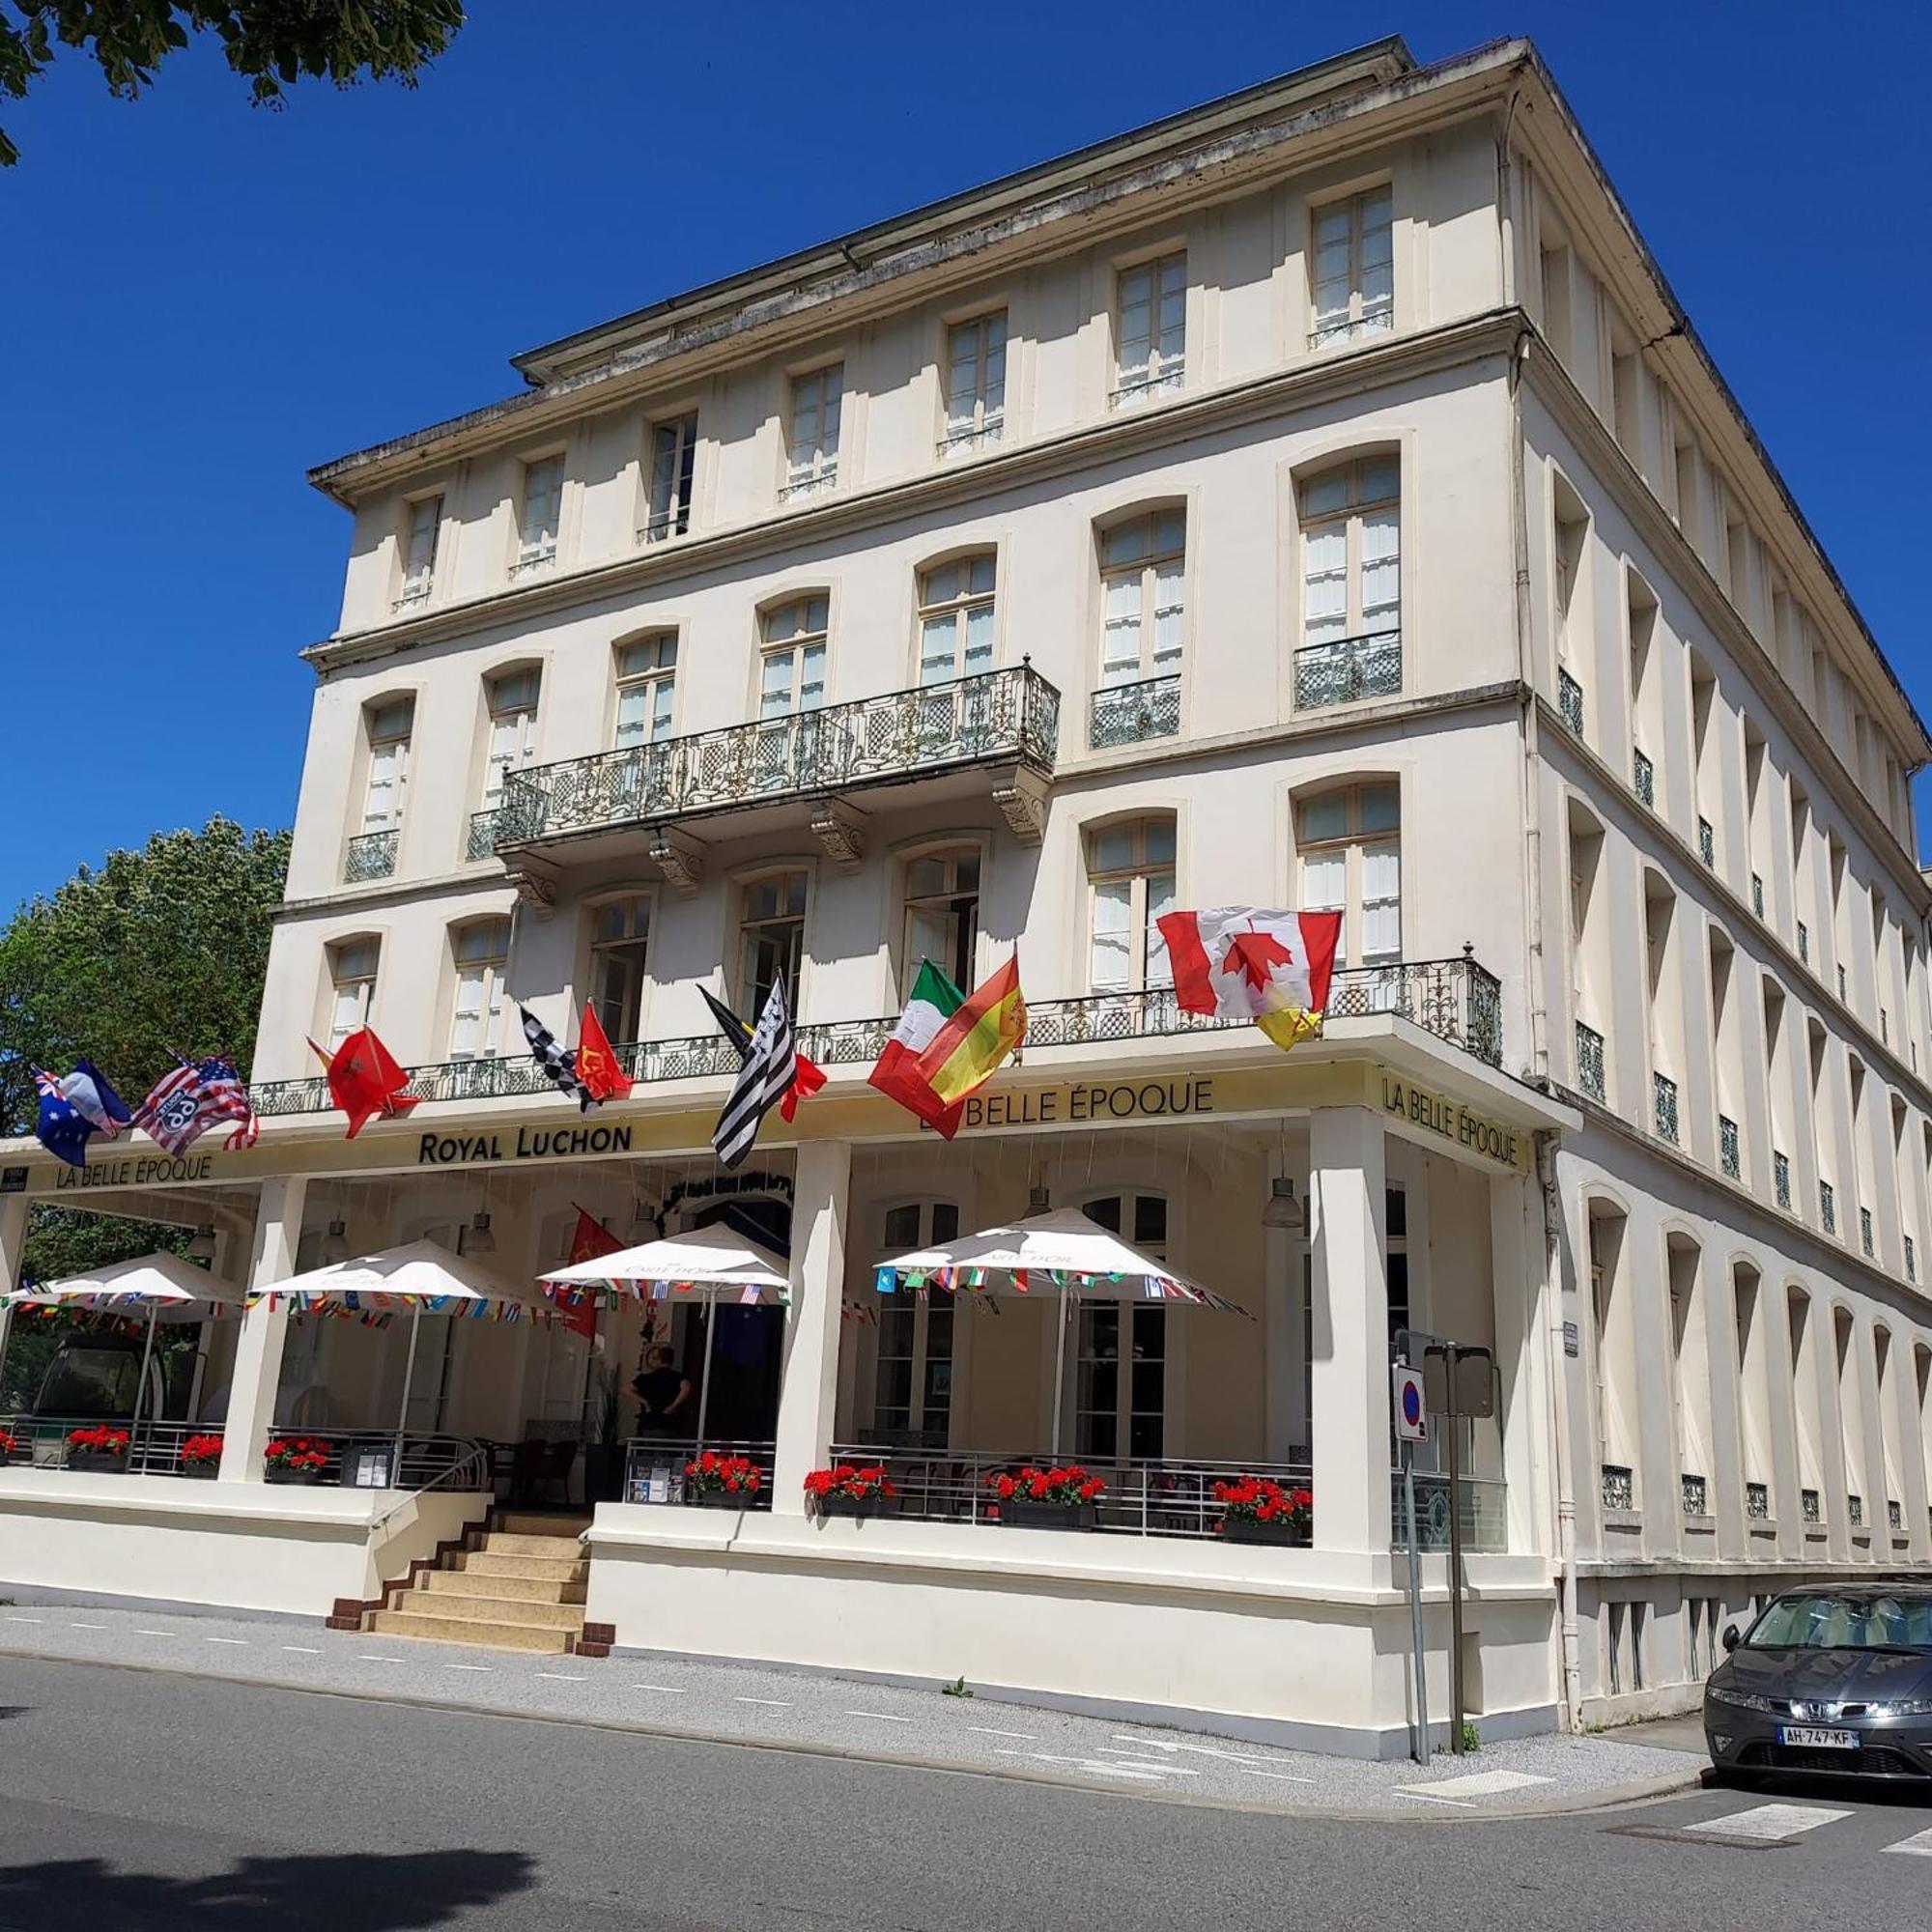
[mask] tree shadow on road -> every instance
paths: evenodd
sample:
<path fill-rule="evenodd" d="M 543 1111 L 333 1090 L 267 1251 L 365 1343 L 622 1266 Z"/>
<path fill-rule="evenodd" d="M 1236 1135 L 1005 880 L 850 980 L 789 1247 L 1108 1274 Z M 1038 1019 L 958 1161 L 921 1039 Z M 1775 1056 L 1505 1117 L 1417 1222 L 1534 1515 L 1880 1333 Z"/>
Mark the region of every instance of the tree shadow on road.
<path fill-rule="evenodd" d="M 245 1858 L 224 1872 L 196 1877 L 120 1870 L 103 1860 L 75 1860 L 0 1867 L 0 1925 L 31 1927 L 40 1932 L 167 1932 L 191 1926 L 209 1932 L 410 1932 L 445 1924 L 466 1909 L 484 1906 L 532 1887 L 536 1877 L 534 1859 L 521 1852 L 456 1850 L 422 1854 Z"/>

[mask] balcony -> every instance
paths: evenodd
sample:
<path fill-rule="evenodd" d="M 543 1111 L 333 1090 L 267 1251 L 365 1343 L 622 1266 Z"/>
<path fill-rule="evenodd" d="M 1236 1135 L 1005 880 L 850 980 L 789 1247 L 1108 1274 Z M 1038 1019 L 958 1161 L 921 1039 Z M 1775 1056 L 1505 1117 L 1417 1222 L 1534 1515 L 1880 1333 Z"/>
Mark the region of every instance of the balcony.
<path fill-rule="evenodd" d="M 350 884 L 367 883 L 390 877 L 394 873 L 400 830 L 391 828 L 352 837 L 346 843 L 343 873 L 344 882 Z"/>
<path fill-rule="evenodd" d="M 1764 882 L 1761 874 L 1754 872 L 1750 875 L 1752 910 L 1759 921 L 1765 918 L 1765 900 Z"/>
<path fill-rule="evenodd" d="M 1603 1508 L 1607 1511 L 1626 1514 L 1633 1513 L 1635 1508 L 1634 1473 L 1632 1466 L 1605 1463 L 1601 1465 L 1601 1499 Z"/>
<path fill-rule="evenodd" d="M 1709 1514 L 1709 1484 L 1706 1475 L 1683 1471 L 1680 1475 L 1680 1498 L 1682 1514 L 1691 1517 L 1703 1517 Z"/>
<path fill-rule="evenodd" d="M 1606 1094 L 1604 1035 L 1577 1020 L 1575 1030 L 1576 1069 L 1578 1090 L 1589 1098 L 1602 1102 Z"/>
<path fill-rule="evenodd" d="M 1654 1131 L 1658 1138 L 1674 1145 L 1679 1141 L 1679 1119 L 1678 1089 L 1675 1082 L 1662 1073 L 1654 1073 Z"/>
<path fill-rule="evenodd" d="M 1870 1208 L 1860 1207 L 1859 1215 L 1861 1252 L 1867 1260 L 1875 1258 L 1875 1247 L 1873 1220 Z"/>
<path fill-rule="evenodd" d="M 1493 1067 L 1502 1064 L 1501 984 L 1472 958 L 1335 970 L 1327 1013 L 1336 1019 L 1392 1013 Z M 1249 1022 L 1194 1014 L 1179 1007 L 1170 988 L 1030 1002 L 1024 1055 L 1048 1048 L 1239 1029 Z M 479 1058 L 411 1067 L 407 1092 L 421 1101 L 465 1101 L 554 1094 L 556 1089 L 533 1058 L 520 1052 L 505 1058 Z M 742 1062 L 722 1034 L 623 1044 L 614 1049 L 631 1078 L 645 1085 L 736 1074 Z M 895 1015 L 803 1025 L 797 1030 L 798 1050 L 823 1067 L 871 1065 L 900 1017 Z M 325 1113 L 333 1106 L 325 1077 L 254 1084 L 249 1093 L 256 1112 L 265 1118 Z"/>
<path fill-rule="evenodd" d="M 1832 1183 L 1820 1180 L 1820 1217 L 1823 1230 L 1827 1235 L 1836 1236 L 1835 1193 Z"/>
<path fill-rule="evenodd" d="M 1095 751 L 1179 734 L 1180 675 L 1175 673 L 1094 691 L 1091 702 L 1089 747 Z"/>
<path fill-rule="evenodd" d="M 1758 1481 L 1747 1481 L 1745 1487 L 1747 1518 L 1749 1521 L 1769 1522 L 1771 1514 L 1769 1485 Z"/>
<path fill-rule="evenodd" d="M 1633 785 L 1636 797 L 1645 807 L 1656 810 L 1655 771 L 1652 759 L 1638 747 L 1633 753 Z"/>
<path fill-rule="evenodd" d="M 1719 1119 L 1719 1135 L 1720 1169 L 1725 1177 L 1735 1180 L 1741 1179 L 1741 1147 L 1739 1126 L 1735 1121 L 1720 1115 Z"/>
<path fill-rule="evenodd" d="M 1707 869 L 1715 869 L 1716 865 L 1715 844 L 1715 830 L 1712 820 L 1699 816 L 1697 831 L 1699 858 Z"/>
<path fill-rule="evenodd" d="M 1296 710 L 1323 708 L 1367 698 L 1399 695 L 1402 685 L 1402 646 L 1400 630 L 1391 630 L 1296 648 L 1293 657 L 1293 699 Z"/>
<path fill-rule="evenodd" d="M 1559 714 L 1566 727 L 1577 737 L 1583 738 L 1585 726 L 1584 693 L 1579 681 L 1566 669 L 1559 668 L 1557 677 Z"/>
<path fill-rule="evenodd" d="M 1786 1211 L 1791 1211 L 1792 1203 L 1790 1162 L 1787 1153 L 1774 1151 L 1774 1170 L 1775 1196 L 1777 1207 Z"/>
<path fill-rule="evenodd" d="M 1026 665 L 861 700 L 554 763 L 510 774 L 493 830 L 497 854 L 602 857 L 634 850 L 637 828 L 653 830 L 652 852 L 676 885 L 696 889 L 696 855 L 664 828 L 722 814 L 760 812 L 776 821 L 802 809 L 837 864 L 856 866 L 863 852 L 861 815 L 840 804 L 838 794 L 916 781 L 964 793 L 978 773 L 1022 841 L 1038 843 L 1056 754 L 1060 696 L 1056 688 Z"/>

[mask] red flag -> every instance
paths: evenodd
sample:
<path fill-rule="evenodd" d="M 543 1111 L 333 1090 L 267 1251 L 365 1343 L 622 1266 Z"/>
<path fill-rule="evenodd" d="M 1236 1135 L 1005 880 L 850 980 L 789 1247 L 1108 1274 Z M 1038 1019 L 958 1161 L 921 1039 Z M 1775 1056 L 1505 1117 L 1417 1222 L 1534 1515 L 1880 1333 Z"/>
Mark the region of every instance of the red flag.
<path fill-rule="evenodd" d="M 597 1102 L 630 1096 L 634 1083 L 623 1071 L 591 1003 L 586 1002 L 575 1060 L 576 1074 L 581 1087 L 590 1099 Z"/>
<path fill-rule="evenodd" d="M 350 1119 L 345 1138 L 354 1139 L 371 1118 L 398 1118 L 418 1104 L 419 1097 L 404 1092 L 410 1077 L 372 1030 L 365 1027 L 348 1035 L 331 1057 L 311 1039 L 307 1042 L 325 1063 L 330 1097 Z"/>
<path fill-rule="evenodd" d="M 623 1244 L 580 1207 L 568 1259 L 569 1264 L 576 1265 L 620 1250 Z M 597 1306 L 595 1295 L 586 1293 L 581 1300 L 566 1306 L 564 1326 L 587 1338 L 594 1337 Z M 591 1015 L 586 1009 L 586 1026 L 591 1022 Z"/>
<path fill-rule="evenodd" d="M 827 1076 L 817 1065 L 801 1053 L 795 1051 L 793 1078 L 780 1103 L 781 1116 L 787 1123 L 794 1120 L 799 1102 L 815 1094 L 826 1083 Z"/>

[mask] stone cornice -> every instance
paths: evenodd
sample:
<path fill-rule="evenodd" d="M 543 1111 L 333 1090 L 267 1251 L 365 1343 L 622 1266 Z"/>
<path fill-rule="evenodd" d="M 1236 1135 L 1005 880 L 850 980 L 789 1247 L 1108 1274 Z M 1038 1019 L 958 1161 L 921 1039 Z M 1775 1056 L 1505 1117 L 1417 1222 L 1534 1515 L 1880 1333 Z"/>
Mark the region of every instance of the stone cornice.
<path fill-rule="evenodd" d="M 657 545 L 380 626 L 321 640 L 302 653 L 322 673 L 463 639 L 487 626 L 511 625 L 554 611 L 875 526 L 899 518 L 961 506 L 1000 491 L 1073 473 L 1099 463 L 1161 449 L 1186 437 L 1260 421 L 1506 354 L 1524 319 L 1511 308 L 1322 356 L 1321 360 L 1181 397 L 976 458 L 768 515 L 751 523 Z"/>

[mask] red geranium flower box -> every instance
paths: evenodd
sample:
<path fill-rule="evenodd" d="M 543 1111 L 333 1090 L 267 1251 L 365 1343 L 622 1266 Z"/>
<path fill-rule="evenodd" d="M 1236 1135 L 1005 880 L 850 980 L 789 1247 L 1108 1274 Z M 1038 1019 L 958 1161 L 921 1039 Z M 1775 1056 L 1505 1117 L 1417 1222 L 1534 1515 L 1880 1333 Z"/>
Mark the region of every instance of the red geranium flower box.
<path fill-rule="evenodd" d="M 101 1423 L 70 1431 L 67 1440 L 69 1467 L 78 1471 L 120 1472 L 126 1469 L 130 1439 L 128 1429 Z"/>
<path fill-rule="evenodd" d="M 183 1442 L 180 1453 L 181 1473 L 190 1478 L 213 1479 L 217 1475 L 224 1438 L 218 1434 L 205 1433 L 188 1435 Z"/>
<path fill-rule="evenodd" d="M 996 1519 L 1004 1526 L 1090 1530 L 1097 1525 L 1096 1500 L 1106 1488 L 1104 1482 L 1077 1463 L 1044 1468 L 1031 1465 L 995 1474 L 986 1480 L 997 1500 Z"/>
<path fill-rule="evenodd" d="M 1212 1495 L 1224 1507 L 1219 1530 L 1224 1540 L 1231 1543 L 1306 1545 L 1311 1541 L 1313 1495 L 1307 1488 L 1288 1488 L 1270 1478 L 1247 1475 L 1235 1482 L 1215 1483 Z"/>
<path fill-rule="evenodd" d="M 743 1455 L 725 1455 L 708 1448 L 685 1464 L 685 1500 L 688 1506 L 747 1509 L 754 1504 L 762 1489 L 763 1475 L 754 1461 Z"/>
<path fill-rule="evenodd" d="M 0 1466 L 14 1462 L 31 1462 L 31 1439 L 0 1429 Z"/>
<path fill-rule="evenodd" d="M 265 1452 L 265 1470 L 269 1483 L 313 1486 L 322 1480 L 333 1446 L 327 1439 L 306 1435 L 272 1437 Z"/>
<path fill-rule="evenodd" d="M 820 1516 L 844 1516 L 865 1520 L 877 1514 L 882 1500 L 897 1496 L 897 1492 L 882 1464 L 861 1465 L 844 1463 L 832 1467 L 810 1471 L 804 1480 L 805 1494 Z"/>

